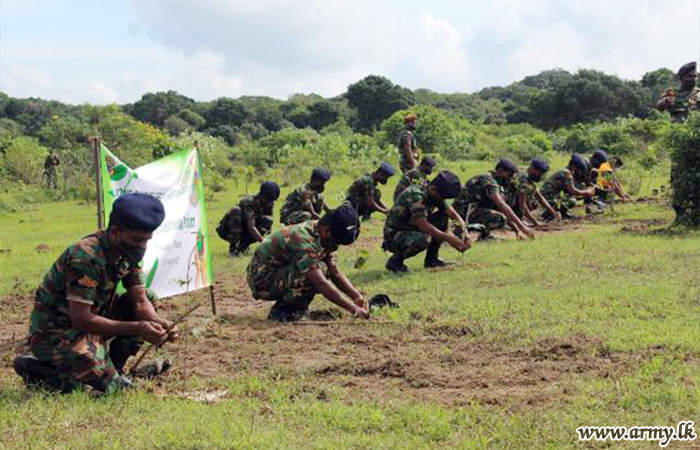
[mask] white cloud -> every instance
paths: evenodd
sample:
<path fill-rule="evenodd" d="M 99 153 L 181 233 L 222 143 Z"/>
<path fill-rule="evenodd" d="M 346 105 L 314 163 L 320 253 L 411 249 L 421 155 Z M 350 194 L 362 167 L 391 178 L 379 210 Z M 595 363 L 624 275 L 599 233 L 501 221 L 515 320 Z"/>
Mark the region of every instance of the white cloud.
<path fill-rule="evenodd" d="M 99 81 L 89 81 L 87 88 L 87 96 L 84 100 L 90 103 L 104 104 L 105 103 L 113 103 L 118 100 L 118 96 L 116 92 L 112 89 L 107 86 L 103 83 Z"/>
<path fill-rule="evenodd" d="M 33 67 L 14 63 L 10 63 L 0 65 L 0 91 L 11 92 L 15 95 L 21 97 L 30 97 L 51 96 L 54 92 L 54 82 L 46 73 Z"/>

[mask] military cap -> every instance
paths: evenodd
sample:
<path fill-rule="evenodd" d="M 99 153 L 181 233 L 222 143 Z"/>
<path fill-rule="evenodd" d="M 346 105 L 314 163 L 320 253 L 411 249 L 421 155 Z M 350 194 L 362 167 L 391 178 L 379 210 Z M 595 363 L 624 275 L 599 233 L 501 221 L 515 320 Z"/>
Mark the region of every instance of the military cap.
<path fill-rule="evenodd" d="M 426 157 L 423 157 L 420 164 L 431 168 L 435 167 L 437 163 L 436 163 L 435 159 L 429 156 L 424 156 Z"/>
<path fill-rule="evenodd" d="M 696 62 L 689 62 L 681 67 L 678 71 L 677 75 L 678 77 L 682 77 L 688 73 L 696 70 L 697 66 Z"/>
<path fill-rule="evenodd" d="M 548 162 L 541 158 L 533 158 L 530 163 L 531 167 L 535 168 L 534 169 L 539 171 L 545 173 L 549 171 L 549 166 Z"/>
<path fill-rule="evenodd" d="M 267 181 L 262 183 L 260 189 L 260 195 L 261 195 L 270 201 L 274 201 L 278 199 L 280 195 L 280 188 L 275 182 L 271 181 Z"/>
<path fill-rule="evenodd" d="M 378 170 L 384 173 L 389 176 L 393 176 L 395 174 L 395 170 L 390 164 L 386 162 L 382 162 L 379 167 Z"/>
<path fill-rule="evenodd" d="M 569 162 L 569 166 L 572 166 L 580 169 L 587 170 L 589 166 L 589 163 L 587 159 L 583 156 L 579 154 L 575 153 L 576 154 L 573 154 Z"/>
<path fill-rule="evenodd" d="M 417 120 L 417 116 L 415 114 L 411 113 L 404 115 L 404 123 Z"/>
<path fill-rule="evenodd" d="M 320 180 L 324 182 L 327 182 L 331 177 L 331 172 L 327 169 L 323 167 L 315 167 L 317 168 L 313 169 L 311 178 Z"/>
<path fill-rule="evenodd" d="M 360 222 L 356 210 L 349 203 L 345 203 L 330 213 L 331 215 L 330 223 L 331 233 L 335 242 L 341 245 L 350 245 L 358 238 L 360 231 Z"/>
<path fill-rule="evenodd" d="M 590 159 L 590 162 L 593 167 L 596 168 L 600 167 L 600 165 L 606 162 L 608 162 L 608 157 L 607 153 L 603 150 L 601 149 L 597 149 L 593 154 Z"/>
<path fill-rule="evenodd" d="M 139 193 L 128 193 L 120 196 L 114 201 L 109 219 L 109 225 L 117 225 L 125 229 L 152 232 L 159 227 L 165 217 L 165 211 L 162 202 L 157 198 L 150 195 Z"/>
<path fill-rule="evenodd" d="M 496 166 L 496 170 L 500 169 L 504 169 L 510 172 L 514 173 L 518 173 L 519 169 L 518 169 L 517 165 L 508 159 L 504 158 L 501 158 Z"/>
<path fill-rule="evenodd" d="M 444 199 L 456 198 L 459 194 L 461 190 L 461 181 L 457 175 L 450 171 L 442 171 L 432 180 L 431 184 L 436 187 L 439 195 Z"/>

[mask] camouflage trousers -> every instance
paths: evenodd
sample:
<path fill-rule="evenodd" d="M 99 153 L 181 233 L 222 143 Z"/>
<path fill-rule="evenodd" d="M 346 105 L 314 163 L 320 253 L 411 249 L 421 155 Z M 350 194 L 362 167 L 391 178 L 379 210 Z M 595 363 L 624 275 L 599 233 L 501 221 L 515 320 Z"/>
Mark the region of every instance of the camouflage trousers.
<path fill-rule="evenodd" d="M 44 169 L 43 175 L 42 177 L 43 179 L 46 183 L 47 188 L 52 189 L 56 189 L 57 187 L 57 177 L 56 170 L 52 168 L 50 169 Z"/>
<path fill-rule="evenodd" d="M 249 234 L 245 218 L 239 208 L 235 208 L 233 212 L 227 221 L 225 228 L 220 225 L 216 230 L 220 237 L 229 243 L 229 254 L 235 255 L 243 253 L 247 250 L 250 245 L 257 241 Z M 270 216 L 261 216 L 255 220 L 255 225 L 258 230 L 263 236 L 269 233 L 273 224 L 273 218 Z"/>
<path fill-rule="evenodd" d="M 290 213 L 286 220 L 287 220 L 287 225 L 292 225 L 302 223 L 313 219 L 311 213 L 307 211 L 295 211 Z"/>
<path fill-rule="evenodd" d="M 429 234 L 416 230 L 394 230 L 385 226 L 384 233 L 383 249 L 403 258 L 409 258 L 419 254 L 429 248 L 433 242 L 433 238 Z M 448 228 L 448 219 L 447 215 L 441 212 L 437 212 L 427 217 L 430 223 L 441 231 L 445 232 Z M 436 252 L 439 247 L 440 243 L 435 242 Z"/>
<path fill-rule="evenodd" d="M 346 202 L 350 203 L 356 211 L 359 217 L 364 220 L 368 220 L 371 216 L 374 211 L 367 203 L 366 199 L 362 198 L 347 197 Z M 376 192 L 375 201 L 377 202 L 381 200 L 381 193 L 378 189 Z"/>
<path fill-rule="evenodd" d="M 307 278 L 305 274 L 301 273 L 293 262 L 282 267 L 275 268 L 263 263 L 259 263 L 254 256 L 247 269 L 247 283 L 252 292 L 253 298 L 260 300 L 273 301 L 293 307 L 294 309 L 303 310 L 307 309 L 317 293 L 316 289 Z M 325 262 L 319 261 L 319 266 L 325 277 L 329 276 L 328 268 Z"/>
<path fill-rule="evenodd" d="M 401 173 L 405 173 L 417 167 L 417 165 L 410 165 L 408 161 L 402 158 L 399 165 L 400 165 L 400 170 L 403 172 Z"/>
<path fill-rule="evenodd" d="M 564 215 L 568 214 L 570 210 L 576 206 L 576 200 L 570 197 L 564 197 L 559 199 L 555 198 L 545 198 L 554 210 Z M 549 212 L 545 210 L 543 214 L 543 219 L 548 221 L 554 219 Z"/>
<path fill-rule="evenodd" d="M 60 382 L 85 384 L 103 392 L 112 392 L 118 389 L 114 379 L 122 371 L 127 359 L 137 353 L 143 344 L 143 340 L 133 336 L 106 336 L 82 331 L 71 328 L 63 330 L 51 330 L 31 336 L 29 343 L 31 351 L 38 360 L 48 365 L 55 373 L 55 378 Z M 110 319 L 124 321 L 136 321 L 131 299 L 127 293 L 116 298 L 106 316 Z M 149 289 L 148 298 L 155 307 L 157 296 Z"/>

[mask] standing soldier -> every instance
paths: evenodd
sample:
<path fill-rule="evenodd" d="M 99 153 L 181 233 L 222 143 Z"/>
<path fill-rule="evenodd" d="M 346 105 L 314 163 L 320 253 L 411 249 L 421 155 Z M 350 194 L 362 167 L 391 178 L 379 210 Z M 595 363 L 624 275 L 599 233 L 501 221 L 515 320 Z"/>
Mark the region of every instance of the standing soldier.
<path fill-rule="evenodd" d="M 165 215 L 162 203 L 154 197 L 138 193 L 121 195 L 114 202 L 107 229 L 90 235 L 71 245 L 54 263 L 37 291 L 30 319 L 29 344 L 32 355 L 16 357 L 14 369 L 28 385 L 43 385 L 53 390 L 69 392 L 80 384 L 88 385 L 101 392 L 113 392 L 133 385 L 122 373 L 128 357 L 136 354 L 145 340 L 157 344 L 177 338 L 177 329 L 166 332 L 171 323 L 158 315 L 154 308 L 155 294 L 147 290 L 139 263 L 145 254 L 147 243 L 163 220 Z M 118 295 L 115 290 L 120 282 L 126 290 L 126 294 Z"/>
<path fill-rule="evenodd" d="M 362 294 L 337 267 L 335 253 L 340 245 L 351 245 L 357 238 L 361 229 L 356 211 L 349 205 L 345 204 L 335 210 L 327 213 L 319 221 L 313 220 L 282 228 L 265 239 L 255 252 L 247 269 L 247 283 L 255 299 L 275 301 L 268 315 L 268 319 L 286 322 L 302 319 L 307 315 L 309 305 L 319 292 L 330 301 L 358 317 L 369 318 L 367 306 Z"/>
<path fill-rule="evenodd" d="M 383 162 L 375 172 L 371 174 L 367 174 L 354 181 L 347 191 L 346 199 L 355 209 L 358 215 L 364 220 L 368 220 L 373 212 L 377 211 L 383 214 L 387 214 L 388 209 L 381 200 L 381 192 L 376 185 L 380 184 L 385 185 L 390 177 L 394 175 L 395 171 L 390 164 Z"/>
<path fill-rule="evenodd" d="M 432 173 L 433 169 L 436 165 L 436 161 L 430 156 L 425 156 L 418 167 L 405 172 L 397 184 L 394 193 L 394 202 L 396 202 L 400 194 L 407 188 L 412 185 L 419 185 L 425 187 L 428 185 L 428 176 Z"/>
<path fill-rule="evenodd" d="M 322 194 L 325 189 L 325 184 L 331 177 L 331 171 L 320 167 L 313 170 L 310 181 L 304 184 L 293 191 L 287 196 L 281 210 L 281 222 L 286 225 L 290 225 L 300 223 L 309 220 L 316 220 L 321 217 L 321 213 L 331 211 L 326 203 Z"/>
<path fill-rule="evenodd" d="M 511 184 L 511 188 L 508 203 L 515 214 L 522 219 L 524 216 L 532 225 L 536 227 L 540 225 L 532 213 L 531 208 L 536 208 L 537 203 L 554 218 L 561 219 L 561 215 L 550 205 L 537 188 L 537 183 L 541 181 L 545 173 L 549 172 L 549 166 L 547 162 L 540 158 L 533 158 L 526 172 L 520 172 L 516 174 Z"/>
<path fill-rule="evenodd" d="M 400 167 L 402 172 L 405 173 L 418 165 L 419 155 L 415 133 L 417 116 L 411 113 L 406 115 L 404 118 L 404 123 L 405 127 L 399 135 L 398 143 L 398 147 L 400 159 Z"/>
<path fill-rule="evenodd" d="M 45 158 L 43 177 L 46 179 L 47 187 L 51 189 L 57 189 L 57 179 L 56 168 L 60 163 L 59 159 L 52 148 L 49 155 Z"/>
<path fill-rule="evenodd" d="M 535 236 L 532 230 L 524 224 L 508 205 L 505 196 L 510 187 L 510 181 L 518 171 L 517 165 L 505 158 L 499 161 L 494 171 L 471 178 L 464 186 L 454 205 L 457 212 L 470 223 L 476 223 L 485 226 L 480 239 L 494 238 L 490 231 L 505 227 L 506 223 L 514 230 L 518 239 L 523 239 L 521 232 L 531 239 Z M 467 213 L 473 208 L 468 218 Z"/>
<path fill-rule="evenodd" d="M 404 272 L 408 270 L 403 261 L 427 250 L 424 264 L 425 268 L 442 267 L 448 264 L 439 258 L 439 249 L 442 242 L 446 242 L 458 251 L 463 252 L 471 247 L 471 241 L 468 236 L 464 239 L 447 233 L 449 217 L 459 223 L 461 228 L 465 227 L 464 221 L 451 206 L 447 205 L 445 200 L 454 198 L 459 194 L 461 185 L 459 178 L 453 172 L 441 171 L 427 187 L 415 185 L 409 187 L 403 191 L 389 213 L 385 224 L 383 249 L 393 254 L 386 264 L 387 270 L 394 272 Z"/>
<path fill-rule="evenodd" d="M 549 177 L 544 183 L 541 192 L 543 196 L 549 204 L 565 218 L 574 218 L 570 211 L 576 204 L 575 198 L 592 199 L 595 194 L 595 188 L 591 186 L 582 188 L 577 187 L 576 184 L 585 185 L 589 170 L 589 164 L 584 157 L 578 154 L 573 154 L 566 168 L 556 172 Z M 556 217 L 547 210 L 542 217 L 546 220 L 552 220 Z"/>
<path fill-rule="evenodd" d="M 696 62 L 691 62 L 682 66 L 677 73 L 681 86 L 679 90 L 667 89 L 656 105 L 657 109 L 661 111 L 669 111 L 671 117 L 674 122 L 682 122 L 686 120 L 690 111 L 698 110 L 700 102 L 700 90 L 696 85 L 697 77 Z"/>
<path fill-rule="evenodd" d="M 279 186 L 275 182 L 267 181 L 261 184 L 259 193 L 255 196 L 249 195 L 243 196 L 237 205 L 230 209 L 221 220 L 216 230 L 221 238 L 229 242 L 229 255 L 236 256 L 243 254 L 253 242 L 263 242 L 263 236 L 271 231 L 273 220 L 273 212 L 274 202 L 279 198 L 280 192 Z"/>

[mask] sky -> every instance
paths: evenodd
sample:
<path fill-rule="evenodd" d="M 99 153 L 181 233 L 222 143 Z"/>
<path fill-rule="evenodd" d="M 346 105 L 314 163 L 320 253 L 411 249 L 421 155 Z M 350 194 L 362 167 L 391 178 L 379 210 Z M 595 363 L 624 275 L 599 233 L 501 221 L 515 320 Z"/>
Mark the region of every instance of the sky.
<path fill-rule="evenodd" d="M 348 0 L 0 0 L 0 91 L 15 97 L 38 97 L 70 103 L 110 104 L 135 102 L 146 92 L 173 90 L 199 101 L 246 95 L 264 95 L 284 99 L 296 93 L 316 93 L 328 98 L 345 92 L 347 86 L 370 74 L 386 76 L 393 82 L 412 89 L 426 88 L 439 92 L 474 92 L 489 86 L 503 86 L 544 70 L 558 68 L 574 72 L 582 68 L 599 70 L 637 81 L 648 71 L 666 67 L 676 71 L 683 63 L 700 59 L 700 0 Z"/>

